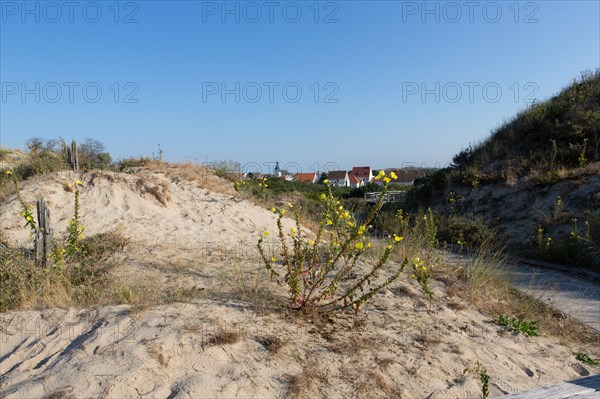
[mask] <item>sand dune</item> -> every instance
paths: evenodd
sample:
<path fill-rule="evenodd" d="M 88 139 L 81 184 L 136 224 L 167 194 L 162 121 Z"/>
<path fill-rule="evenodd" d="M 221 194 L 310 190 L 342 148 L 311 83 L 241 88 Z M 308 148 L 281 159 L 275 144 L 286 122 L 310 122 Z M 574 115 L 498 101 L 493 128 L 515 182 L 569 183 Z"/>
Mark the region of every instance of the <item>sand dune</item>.
<path fill-rule="evenodd" d="M 442 282 L 434 283 L 435 299 L 431 312 L 414 283 L 403 279 L 375 297 L 359 315 L 343 314 L 319 324 L 288 316 L 278 307 L 283 295 L 260 274 L 253 250 L 258 234 L 265 229 L 274 230 L 275 214 L 228 194 L 212 192 L 198 183 L 173 178 L 158 172 L 145 172 L 139 176 L 119 174 L 85 174 L 81 198 L 82 218 L 88 236 L 118 227 L 137 244 L 138 252 L 115 273 L 125 275 L 133 270 L 139 278 L 149 278 L 158 290 L 167 285 L 202 288 L 202 295 L 183 301 L 136 309 L 129 305 L 111 306 L 94 309 L 52 309 L 9 312 L 1 315 L 0 352 L 0 396 L 10 398 L 60 397 L 149 398 L 259 397 L 263 398 L 288 396 L 340 398 L 357 397 L 456 398 L 479 397 L 479 378 L 472 371 L 478 359 L 490 373 L 492 395 L 514 392 L 587 375 L 595 370 L 577 363 L 570 349 L 554 338 L 514 336 L 504 331 L 460 299 L 447 297 Z M 60 234 L 72 213 L 72 194 L 65 190 L 65 184 L 76 180 L 74 175 L 55 174 L 23 184 L 23 196 L 29 203 L 42 194 L 50 204 L 55 228 Z M 28 244 L 28 232 L 22 227 L 17 200 L 11 199 L 0 206 L 0 227 L 15 243 Z M 198 259 L 198 254 L 209 248 L 219 254 Z M 285 219 L 286 228 L 292 227 L 292 220 Z"/>

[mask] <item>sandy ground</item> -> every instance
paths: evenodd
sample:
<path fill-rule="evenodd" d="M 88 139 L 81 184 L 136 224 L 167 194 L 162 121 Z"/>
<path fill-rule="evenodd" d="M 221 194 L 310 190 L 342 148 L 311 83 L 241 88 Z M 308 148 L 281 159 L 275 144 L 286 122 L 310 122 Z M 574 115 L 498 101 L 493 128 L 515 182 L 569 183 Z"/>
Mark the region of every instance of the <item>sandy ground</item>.
<path fill-rule="evenodd" d="M 452 398 L 480 397 L 479 377 L 472 371 L 479 360 L 491 376 L 491 396 L 521 391 L 597 373 L 599 369 L 580 364 L 569 349 L 555 338 L 512 336 L 459 298 L 448 298 L 442 282 L 434 282 L 435 298 L 431 310 L 413 281 L 403 278 L 375 297 L 359 314 L 340 314 L 318 323 L 282 312 L 283 292 L 267 280 L 253 249 L 258 235 L 263 229 L 275 230 L 275 215 L 248 202 L 188 182 L 152 172 L 143 178 L 131 175 L 85 176 L 81 200 L 83 221 L 88 235 L 118 227 L 137 243 L 135 255 L 115 273 L 153 282 L 157 291 L 165 287 L 198 288 L 197 294 L 177 297 L 177 301 L 142 308 L 126 305 L 87 309 L 51 309 L 8 312 L 0 316 L 0 322 L 5 331 L 0 332 L 0 397 L 14 398 L 59 397 L 151 398 L 258 397 L 262 398 L 287 396 L 340 398 L 359 397 Z M 63 187 L 73 176 L 53 175 L 23 185 L 23 197 L 29 202 L 42 193 L 50 204 L 55 228 L 60 231 L 72 213 L 72 196 Z M 19 206 L 13 198 L 0 206 L 0 227 L 13 241 L 26 244 L 29 236 L 18 216 Z M 150 192 L 160 185 L 162 202 Z"/>

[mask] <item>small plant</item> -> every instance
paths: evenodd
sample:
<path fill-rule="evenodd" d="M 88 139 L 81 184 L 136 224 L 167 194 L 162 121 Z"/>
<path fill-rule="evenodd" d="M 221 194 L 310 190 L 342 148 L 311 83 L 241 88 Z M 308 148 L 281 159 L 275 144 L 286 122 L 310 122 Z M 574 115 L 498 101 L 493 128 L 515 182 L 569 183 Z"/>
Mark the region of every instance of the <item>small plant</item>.
<path fill-rule="evenodd" d="M 382 170 L 376 178 L 384 181 L 383 191 L 365 219 L 359 225 L 349 211 L 345 209 L 332 193 L 331 185 L 325 180 L 329 194 L 321 193 L 321 218 L 317 234 L 313 239 L 304 232 L 300 222 L 300 207 L 295 208 L 296 225 L 289 232 L 284 232 L 282 220 L 287 210 L 295 207 L 288 203 L 287 209 L 271 209 L 277 216 L 278 240 L 282 250 L 279 257 L 267 255 L 263 246 L 264 239 L 269 235 L 269 231 L 264 231 L 257 244 L 261 257 L 272 278 L 281 277 L 277 269 L 282 268 L 285 272 L 283 280 L 289 292 L 289 307 L 294 310 L 315 309 L 324 313 L 351 307 L 357 313 L 361 306 L 378 292 L 396 280 L 409 262 L 406 258 L 392 275 L 381 283 L 373 284 L 388 260 L 394 248 L 402 242 L 403 237 L 396 235 L 389 238 L 384 250 L 370 270 L 361 276 L 356 275 L 358 261 L 369 251 L 371 245 L 366 236 L 371 223 L 381 208 L 389 182 L 398 177 L 392 172 L 388 177 Z"/>
<path fill-rule="evenodd" d="M 79 218 L 79 203 L 80 191 L 79 187 L 83 185 L 82 181 L 78 181 L 73 185 L 75 186 L 74 197 L 74 209 L 73 218 L 67 222 L 67 230 L 68 234 L 67 241 L 66 255 L 71 258 L 75 256 L 80 250 L 80 242 L 83 238 L 83 234 L 85 226 L 82 225 Z"/>
<path fill-rule="evenodd" d="M 432 249 L 436 247 L 438 243 L 437 236 L 437 227 L 432 210 L 429 208 L 427 213 L 423 215 L 424 229 L 424 233 L 426 241 L 425 242 L 428 248 Z"/>
<path fill-rule="evenodd" d="M 430 299 L 430 307 L 431 305 L 431 300 L 433 297 L 433 292 L 431 289 L 430 281 L 431 277 L 431 270 L 425 266 L 425 262 L 418 257 L 415 257 L 412 262 L 413 273 L 409 277 L 415 279 L 419 284 L 424 292 Z"/>
<path fill-rule="evenodd" d="M 552 207 L 552 219 L 557 220 L 560 216 L 563 210 L 564 205 L 561 196 L 558 196 L 556 202 Z"/>
<path fill-rule="evenodd" d="M 476 367 L 476 371 L 479 375 L 481 384 L 482 384 L 482 399 L 487 399 L 489 396 L 489 384 L 490 378 L 485 367 L 478 361 Z"/>
<path fill-rule="evenodd" d="M 581 237 L 578 231 L 577 220 L 575 217 L 574 219 L 572 219 L 573 224 L 573 228 L 569 235 L 569 239 L 573 241 L 578 249 L 581 239 Z"/>
<path fill-rule="evenodd" d="M 585 364 L 592 366 L 596 366 L 600 365 L 600 361 L 597 359 L 593 359 L 588 353 L 584 352 L 578 352 L 574 354 L 577 360 Z"/>
<path fill-rule="evenodd" d="M 586 151 L 588 139 L 584 137 L 584 141 L 581 152 L 580 153 L 578 158 L 578 162 L 580 167 L 584 166 L 587 162 L 588 160 L 586 157 Z"/>
<path fill-rule="evenodd" d="M 252 178 L 245 180 L 238 180 L 234 181 L 234 189 L 237 193 L 248 192 L 251 194 L 260 198 L 265 198 L 265 191 L 269 186 L 267 182 L 267 178 L 258 179 Z"/>
<path fill-rule="evenodd" d="M 29 226 L 30 230 L 30 236 L 32 239 L 36 236 L 37 228 L 36 223 L 33 216 L 32 211 L 34 207 L 33 205 L 27 205 L 22 198 L 20 188 L 17 177 L 11 170 L 6 170 L 4 173 L 12 179 L 15 189 L 17 197 L 21 205 L 22 209 L 20 214 L 26 222 L 25 227 Z"/>
<path fill-rule="evenodd" d="M 519 320 L 515 318 L 510 318 L 506 316 L 501 315 L 494 321 L 499 325 L 507 328 L 508 330 L 517 334 L 522 333 L 528 336 L 538 336 L 537 327 L 537 321 L 531 321 Z"/>

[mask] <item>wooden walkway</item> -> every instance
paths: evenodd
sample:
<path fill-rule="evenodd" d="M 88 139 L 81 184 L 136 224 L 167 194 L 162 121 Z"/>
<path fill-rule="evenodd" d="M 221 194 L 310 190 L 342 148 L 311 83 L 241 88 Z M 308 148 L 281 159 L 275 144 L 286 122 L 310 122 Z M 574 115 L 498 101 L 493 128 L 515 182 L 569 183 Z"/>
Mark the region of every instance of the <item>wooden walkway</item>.
<path fill-rule="evenodd" d="M 404 200 L 406 196 L 406 191 L 389 191 L 385 194 L 383 203 L 394 202 L 400 202 Z M 381 193 L 379 192 L 370 192 L 365 194 L 365 199 L 367 202 L 374 203 L 378 200 Z"/>
<path fill-rule="evenodd" d="M 546 387 L 519 393 L 498 397 L 504 399 L 577 399 L 600 399 L 600 374 L 597 375 L 558 384 Z"/>

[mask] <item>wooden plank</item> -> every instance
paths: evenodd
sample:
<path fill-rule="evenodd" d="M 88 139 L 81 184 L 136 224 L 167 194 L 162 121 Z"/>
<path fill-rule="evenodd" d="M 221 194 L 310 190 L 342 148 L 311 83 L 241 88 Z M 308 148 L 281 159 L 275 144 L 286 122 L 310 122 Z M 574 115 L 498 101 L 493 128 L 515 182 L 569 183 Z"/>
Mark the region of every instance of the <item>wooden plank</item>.
<path fill-rule="evenodd" d="M 581 399 L 600 399 L 600 374 L 576 380 L 523 392 L 507 395 L 500 397 L 503 399 L 568 399 L 574 398 Z"/>

